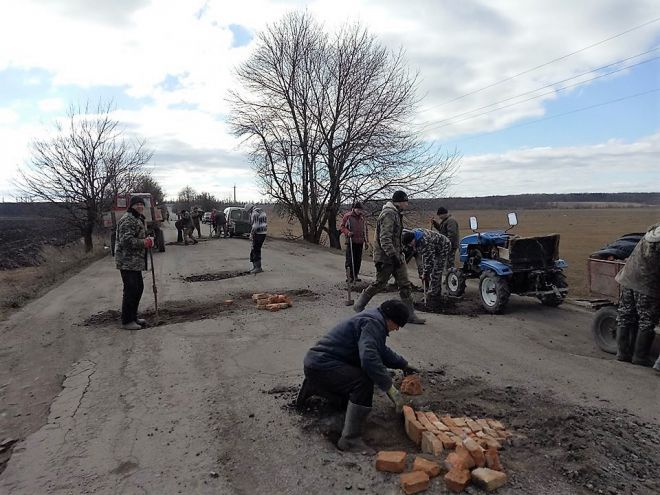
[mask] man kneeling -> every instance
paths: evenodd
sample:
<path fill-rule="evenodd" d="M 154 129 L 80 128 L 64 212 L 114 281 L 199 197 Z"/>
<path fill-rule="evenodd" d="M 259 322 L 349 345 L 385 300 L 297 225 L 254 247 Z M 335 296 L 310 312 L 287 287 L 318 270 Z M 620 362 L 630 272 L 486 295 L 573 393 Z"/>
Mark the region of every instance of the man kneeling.
<path fill-rule="evenodd" d="M 304 360 L 304 373 L 306 377 L 298 398 L 298 406 L 302 407 L 309 396 L 339 397 L 348 401 L 343 431 L 337 445 L 340 450 L 355 452 L 372 451 L 361 439 L 362 427 L 372 407 L 374 384 L 384 391 L 396 406 L 397 412 L 402 412 L 403 400 L 399 392 L 393 384 L 387 369 L 401 369 L 405 374 L 418 373 L 416 369 L 408 365 L 406 360 L 386 346 L 386 339 L 390 332 L 396 331 L 408 321 L 409 311 L 405 304 L 398 300 L 388 300 L 375 309 L 363 311 L 337 325 L 314 345 L 307 353 Z"/>

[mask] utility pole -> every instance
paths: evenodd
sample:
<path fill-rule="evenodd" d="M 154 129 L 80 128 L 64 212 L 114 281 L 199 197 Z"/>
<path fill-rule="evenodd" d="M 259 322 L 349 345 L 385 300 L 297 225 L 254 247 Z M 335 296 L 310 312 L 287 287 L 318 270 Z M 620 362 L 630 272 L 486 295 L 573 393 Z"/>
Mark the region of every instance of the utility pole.
<path fill-rule="evenodd" d="M 233 189 L 234 203 L 236 203 L 236 186 L 234 183 Z"/>

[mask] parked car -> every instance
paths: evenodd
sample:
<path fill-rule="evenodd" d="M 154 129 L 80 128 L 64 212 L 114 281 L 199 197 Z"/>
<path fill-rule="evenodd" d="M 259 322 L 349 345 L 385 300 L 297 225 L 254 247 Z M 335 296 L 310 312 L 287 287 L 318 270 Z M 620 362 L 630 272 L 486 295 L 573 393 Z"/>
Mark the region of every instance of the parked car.
<path fill-rule="evenodd" d="M 205 212 L 202 217 L 202 223 L 206 224 L 210 224 L 211 222 L 211 212 Z"/>
<path fill-rule="evenodd" d="M 226 208 L 224 211 L 227 221 L 227 229 L 230 237 L 246 235 L 250 233 L 251 229 L 251 225 L 250 214 L 242 207 L 232 206 Z"/>

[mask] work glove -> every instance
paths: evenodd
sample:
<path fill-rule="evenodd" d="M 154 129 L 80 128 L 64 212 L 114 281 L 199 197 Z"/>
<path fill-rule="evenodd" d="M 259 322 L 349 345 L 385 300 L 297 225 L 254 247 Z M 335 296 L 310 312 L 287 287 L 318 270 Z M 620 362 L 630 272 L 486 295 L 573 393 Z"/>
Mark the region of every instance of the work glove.
<path fill-rule="evenodd" d="M 153 238 L 149 237 L 146 237 L 144 240 L 144 246 L 146 249 L 150 249 L 153 247 L 154 243 L 154 242 Z"/>
<path fill-rule="evenodd" d="M 419 370 L 416 368 L 409 365 L 408 365 L 402 369 L 404 376 L 419 374 Z"/>
<path fill-rule="evenodd" d="M 397 255 L 395 255 L 390 257 L 391 263 L 396 271 L 401 265 L 401 261 L 399 256 Z"/>
<path fill-rule="evenodd" d="M 402 412 L 404 404 L 404 400 L 400 393 L 393 384 L 387 392 L 387 395 L 394 405 L 398 415 Z"/>

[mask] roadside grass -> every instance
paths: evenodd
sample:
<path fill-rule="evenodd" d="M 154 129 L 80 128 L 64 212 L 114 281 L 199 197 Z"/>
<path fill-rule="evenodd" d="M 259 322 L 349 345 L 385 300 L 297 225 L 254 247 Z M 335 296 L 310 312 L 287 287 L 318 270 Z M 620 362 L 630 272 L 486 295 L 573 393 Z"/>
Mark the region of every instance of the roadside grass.
<path fill-rule="evenodd" d="M 587 280 L 587 260 L 590 254 L 624 234 L 634 232 L 645 232 L 647 227 L 660 221 L 660 207 L 640 207 L 636 208 L 567 208 L 516 210 L 518 215 L 518 226 L 513 228 L 512 232 L 522 236 L 533 236 L 554 233 L 560 234 L 560 257 L 568 262 L 566 273 L 569 284 L 569 296 L 574 297 L 588 297 Z M 469 234 L 468 222 L 470 216 L 477 216 L 480 231 L 508 228 L 506 215 L 510 210 L 458 210 L 451 212 L 459 224 L 461 237 Z M 278 216 L 271 209 L 269 213 L 269 234 L 275 237 L 291 239 L 301 235 L 301 230 L 296 221 L 290 222 Z M 404 222 L 407 228 L 418 227 L 430 228 L 430 218 L 435 216 L 435 211 L 407 211 Z M 373 241 L 375 217 L 370 218 L 370 237 Z M 365 252 L 363 258 L 367 261 L 371 256 L 371 252 Z M 330 250 L 339 254 L 338 250 Z"/>
<path fill-rule="evenodd" d="M 14 311 L 47 292 L 56 285 L 82 270 L 93 262 L 109 254 L 110 250 L 104 247 L 104 236 L 95 236 L 94 241 L 94 248 L 92 252 L 86 253 L 82 242 L 72 243 L 62 247 L 45 246 L 40 253 L 45 261 L 36 266 L 0 271 L 0 321 L 4 320 Z"/>

